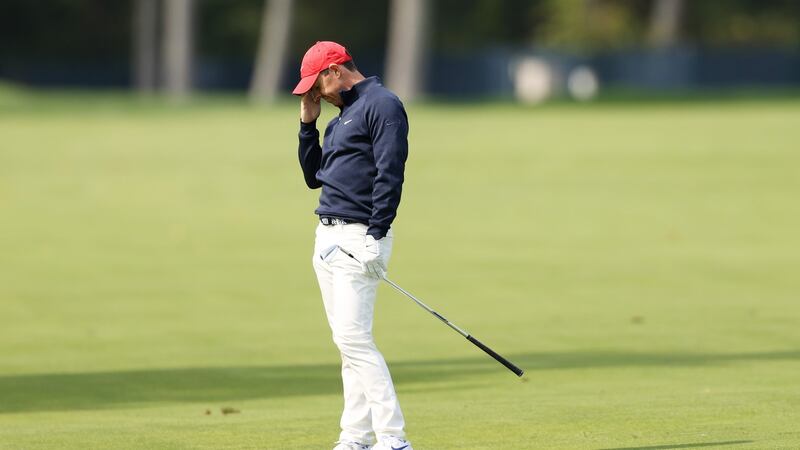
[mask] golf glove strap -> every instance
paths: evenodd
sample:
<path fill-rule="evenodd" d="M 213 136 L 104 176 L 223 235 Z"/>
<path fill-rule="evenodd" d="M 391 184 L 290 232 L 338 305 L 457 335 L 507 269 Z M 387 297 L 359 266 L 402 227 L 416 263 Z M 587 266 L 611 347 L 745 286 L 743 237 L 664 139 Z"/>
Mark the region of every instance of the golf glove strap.
<path fill-rule="evenodd" d="M 381 254 L 379 241 L 375 239 L 372 235 L 367 234 L 365 238 L 365 246 L 361 256 L 362 267 L 365 273 L 375 278 L 380 279 L 385 275 L 386 267 Z"/>

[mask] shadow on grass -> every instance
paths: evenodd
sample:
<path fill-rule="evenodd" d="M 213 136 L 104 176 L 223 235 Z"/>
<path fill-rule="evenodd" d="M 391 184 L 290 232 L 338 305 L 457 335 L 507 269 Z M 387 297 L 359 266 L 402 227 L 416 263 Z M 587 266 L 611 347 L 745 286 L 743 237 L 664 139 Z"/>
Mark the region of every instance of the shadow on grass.
<path fill-rule="evenodd" d="M 119 406 L 141 403 L 214 402 L 312 395 L 338 394 L 341 390 L 339 364 L 322 365 L 259 366 L 245 367 L 211 367 L 56 374 L 31 374 L 0 376 L 0 413 L 113 408 Z M 717 354 L 658 354 L 607 352 L 534 353 L 510 355 L 510 359 L 530 373 L 540 370 L 657 366 L 697 366 L 749 361 L 800 360 L 800 351 Z M 462 384 L 453 383 L 452 387 L 442 386 L 441 382 L 473 380 L 483 375 L 499 373 L 506 370 L 484 355 L 469 358 L 432 361 L 412 361 L 389 363 L 397 385 L 431 382 L 437 383 L 436 390 L 464 388 Z M 657 448 L 680 448 L 676 447 L 652 447 Z"/>
<path fill-rule="evenodd" d="M 750 362 L 780 360 L 800 360 L 800 350 L 785 351 L 742 353 L 641 353 L 602 351 L 587 351 L 552 353 L 530 354 L 521 355 L 511 359 L 528 371 L 540 370 L 584 368 L 623 367 L 671 366 L 680 367 L 716 365 L 743 362 Z"/>
<path fill-rule="evenodd" d="M 710 442 L 703 443 L 681 444 L 671 444 L 637 447 L 624 447 L 600 449 L 601 450 L 658 450 L 677 449 L 690 448 L 707 447 L 724 446 L 749 443 L 753 443 L 755 441 L 747 440 L 739 440 L 737 441 L 732 441 Z"/>
<path fill-rule="evenodd" d="M 255 399 L 335 394 L 341 393 L 340 364 L 316 365 L 172 368 L 101 372 L 51 374 L 31 374 L 0 376 L 0 414 L 30 411 L 56 411 L 113 408 L 121 406 L 191 402 L 225 402 Z M 478 373 L 498 370 L 492 365 L 476 359 L 475 367 L 470 367 L 468 375 L 464 370 L 465 361 L 443 361 L 439 363 L 419 362 L 400 362 L 390 365 L 396 384 L 409 384 L 410 389 L 434 390 L 463 388 L 463 383 L 448 388 L 446 382 L 473 377 Z M 427 380 L 437 384 L 424 384 Z"/>

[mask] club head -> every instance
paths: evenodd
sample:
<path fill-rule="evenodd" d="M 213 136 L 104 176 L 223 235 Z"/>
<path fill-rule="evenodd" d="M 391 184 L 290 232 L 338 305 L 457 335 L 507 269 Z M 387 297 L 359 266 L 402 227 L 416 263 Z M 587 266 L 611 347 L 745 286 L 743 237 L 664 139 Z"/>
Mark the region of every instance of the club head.
<path fill-rule="evenodd" d="M 329 263 L 330 261 L 333 257 L 338 249 L 338 245 L 333 245 L 324 249 L 320 252 L 320 257 L 324 262 Z"/>

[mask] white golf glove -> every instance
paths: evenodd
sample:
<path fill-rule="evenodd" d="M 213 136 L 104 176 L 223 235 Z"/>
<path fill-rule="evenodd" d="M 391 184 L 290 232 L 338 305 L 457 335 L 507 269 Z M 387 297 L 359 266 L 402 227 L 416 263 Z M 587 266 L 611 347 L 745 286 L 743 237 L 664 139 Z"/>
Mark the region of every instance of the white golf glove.
<path fill-rule="evenodd" d="M 365 240 L 365 246 L 361 256 L 361 261 L 364 272 L 373 277 L 379 279 L 383 278 L 385 274 L 386 268 L 383 258 L 380 251 L 380 243 L 371 235 L 367 234 Z"/>

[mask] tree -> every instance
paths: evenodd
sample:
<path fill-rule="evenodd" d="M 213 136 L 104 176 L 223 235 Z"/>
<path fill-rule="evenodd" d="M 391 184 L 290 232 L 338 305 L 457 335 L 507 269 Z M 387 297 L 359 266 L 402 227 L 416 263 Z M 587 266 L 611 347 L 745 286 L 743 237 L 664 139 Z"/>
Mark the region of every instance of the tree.
<path fill-rule="evenodd" d="M 684 0 L 654 0 L 649 23 L 648 40 L 651 45 L 658 47 L 664 47 L 674 45 L 677 41 L 679 37 L 681 21 L 683 15 L 684 5 Z"/>
<path fill-rule="evenodd" d="M 249 95 L 252 100 L 266 103 L 274 101 L 277 95 L 282 75 L 284 71 L 292 20 L 293 0 L 267 0 L 262 17 L 260 37 L 253 76 L 251 81 Z"/>
<path fill-rule="evenodd" d="M 153 93 L 157 86 L 157 74 L 158 51 L 157 47 L 158 31 L 158 0 L 135 0 L 134 7 L 132 28 L 133 32 L 133 44 L 132 77 L 135 88 L 142 93 Z"/>
<path fill-rule="evenodd" d="M 194 0 L 164 0 L 164 26 L 162 44 L 162 55 L 163 85 L 166 92 L 173 100 L 181 100 L 190 94 L 191 87 L 193 44 L 193 19 Z"/>
<path fill-rule="evenodd" d="M 421 79 L 423 74 L 425 54 L 427 43 L 429 8 L 428 0 L 392 0 L 390 11 L 386 74 L 387 84 L 403 101 L 412 101 L 419 96 L 422 85 Z"/>
<path fill-rule="evenodd" d="M 634 45 L 640 40 L 640 21 L 636 14 L 635 3 L 631 2 L 591 0 L 543 0 L 540 7 L 542 23 L 534 37 L 537 44 L 587 51 L 606 48 L 624 47 Z"/>

